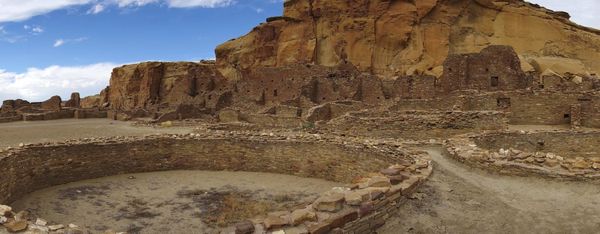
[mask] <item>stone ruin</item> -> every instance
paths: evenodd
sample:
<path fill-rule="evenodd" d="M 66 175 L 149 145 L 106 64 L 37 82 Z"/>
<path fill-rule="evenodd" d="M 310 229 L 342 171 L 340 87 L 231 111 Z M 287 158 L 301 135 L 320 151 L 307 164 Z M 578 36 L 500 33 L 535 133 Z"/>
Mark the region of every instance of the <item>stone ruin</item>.
<path fill-rule="evenodd" d="M 68 101 L 63 102 L 60 96 L 54 96 L 47 100 L 42 102 L 27 102 L 29 101 L 19 99 L 15 100 L 4 100 L 0 109 L 0 123 L 19 121 L 37 121 L 63 119 L 76 118 L 76 119 L 95 118 L 107 118 L 107 110 L 94 106 L 82 105 L 79 93 L 73 93 Z"/>
<path fill-rule="evenodd" d="M 280 134 L 263 135 L 252 132 L 225 133 L 221 131 L 205 131 L 186 135 L 160 135 L 141 137 L 100 138 L 53 143 L 25 145 L 0 151 L 0 170 L 12 172 L 0 179 L 0 203 L 7 203 L 27 193 L 47 187 L 83 179 L 126 173 L 184 169 L 248 171 L 278 173 L 325 179 L 349 184 L 349 186 L 333 188 L 304 208 L 271 213 L 257 222 L 245 221 L 222 230 L 226 233 L 261 233 L 279 230 L 306 233 L 327 233 L 333 230 L 360 233 L 375 229 L 385 223 L 385 219 L 399 207 L 432 172 L 431 161 L 425 153 L 409 149 L 400 142 L 389 140 L 374 142 L 365 141 L 359 138 L 345 138 L 307 134 Z M 11 232 L 24 231 L 49 233 L 84 233 L 77 225 L 49 223 L 41 217 L 30 217 L 27 212 L 13 212 L 11 207 L 0 205 L 0 222 Z M 265 150 L 274 145 L 286 150 L 281 152 Z M 161 156 L 164 150 L 172 151 L 167 160 Z M 33 162 L 27 167 L 19 167 L 25 161 Z M 244 159 L 238 157 L 240 150 L 244 150 Z M 48 157 L 52 160 L 39 160 Z"/>
<path fill-rule="evenodd" d="M 174 123 L 210 126 L 189 135 L 172 135 L 83 139 L 59 143 L 24 145 L 0 151 L 0 171 L 10 172 L 0 178 L 0 203 L 8 203 L 20 196 L 39 189 L 83 179 L 126 173 L 182 169 L 259 171 L 319 178 L 347 183 L 345 187 L 333 188 L 305 207 L 273 213 L 223 229 L 222 233 L 374 233 L 433 171 L 431 160 L 426 153 L 414 149 L 415 145 L 442 145 L 448 155 L 469 165 L 511 175 L 536 175 L 576 180 L 593 180 L 600 176 L 600 161 L 591 146 L 598 145 L 598 132 L 591 129 L 600 127 L 600 82 L 596 72 L 600 67 L 598 56 L 600 32 L 571 23 L 568 14 L 551 11 L 523 1 L 460 0 L 454 1 L 329 1 L 285 0 L 284 16 L 270 18 L 243 37 L 229 41 L 216 48 L 217 61 L 183 62 L 150 62 L 121 66 L 113 70 L 109 85 L 97 95 L 83 98 L 75 92 L 66 103 L 56 96 L 38 104 L 16 99 L 4 101 L 0 111 L 0 122 L 46 120 L 65 118 L 107 118 L 113 120 L 134 120 L 151 126 L 169 126 Z M 81 233 L 81 229 L 75 225 L 48 223 L 40 217 L 29 217 L 6 206 L 0 206 L 0 222 L 9 230 L 48 233 Z M 557 125 L 571 128 L 559 131 L 508 131 L 510 125 Z M 266 150 L 270 145 L 286 149 L 278 153 Z M 568 145 L 587 146 L 568 151 Z M 517 28 L 535 28 L 534 32 Z M 245 157 L 238 157 L 241 150 Z"/>

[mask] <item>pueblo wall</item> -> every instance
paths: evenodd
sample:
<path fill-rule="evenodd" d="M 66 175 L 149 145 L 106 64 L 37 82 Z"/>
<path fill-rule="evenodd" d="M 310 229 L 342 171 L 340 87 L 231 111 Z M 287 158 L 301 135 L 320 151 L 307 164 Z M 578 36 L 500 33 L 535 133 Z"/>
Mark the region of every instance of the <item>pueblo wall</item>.
<path fill-rule="evenodd" d="M 394 158 L 384 154 L 370 151 L 362 147 L 344 146 L 341 141 L 329 143 L 327 141 L 309 138 L 294 140 L 264 137 L 241 136 L 237 139 L 233 137 L 217 135 L 213 136 L 156 136 L 144 138 L 121 138 L 99 139 L 92 141 L 79 141 L 56 144 L 43 144 L 14 149 L 2 153 L 0 168 L 5 174 L 0 181 L 0 203 L 10 202 L 24 194 L 47 187 L 80 180 L 95 178 L 118 174 L 182 169 L 209 170 L 224 170 L 280 173 L 308 177 L 312 177 L 341 182 L 350 182 L 356 177 L 382 168 L 394 163 Z M 406 157 L 399 150 L 390 154 Z"/>
<path fill-rule="evenodd" d="M 117 174 L 180 169 L 249 171 L 279 173 L 351 183 L 349 187 L 331 189 L 308 206 L 294 210 L 270 213 L 265 219 L 258 218 L 228 228 L 225 232 L 248 233 L 283 230 L 287 232 L 296 230 L 305 233 L 327 233 L 331 231 L 356 232 L 362 233 L 374 231 L 415 191 L 416 187 L 425 181 L 432 172 L 431 160 L 426 153 L 400 149 L 400 143 L 380 141 L 373 143 L 355 138 L 323 137 L 319 135 L 269 135 L 213 132 L 204 134 L 156 136 L 140 138 L 128 138 L 124 137 L 73 141 L 64 143 L 29 145 L 3 152 L 0 157 L 0 170 L 6 173 L 0 179 L 0 203 L 10 202 L 29 192 L 51 186 L 81 180 Z M 47 227 L 45 223 L 22 220 L 9 207 L 0 205 L 0 218 L 8 222 L 6 228 L 17 228 L 30 231 L 53 229 L 64 229 L 68 232 L 77 226 L 52 225 Z"/>
<path fill-rule="evenodd" d="M 554 12 L 521 0 L 506 1 L 474 0 L 443 1 L 439 0 L 397 1 L 287 0 L 284 4 L 284 16 L 269 18 L 267 22 L 256 27 L 246 35 L 226 42 L 216 49 L 218 69 L 228 78 L 241 79 L 245 73 L 258 67 L 278 67 L 299 63 L 312 63 L 325 66 L 333 66 L 346 62 L 356 65 L 360 71 L 374 74 L 387 78 L 417 74 L 429 74 L 439 77 L 442 63 L 450 55 L 477 52 L 490 45 L 508 45 L 513 47 L 521 57 L 526 58 L 524 66 L 539 73 L 554 71 L 559 73 L 588 74 L 600 71 L 600 31 L 576 25 L 569 20 L 570 16 L 564 12 Z"/>
<path fill-rule="evenodd" d="M 503 174 L 514 174 L 527 176 L 531 174 L 570 179 L 600 179 L 600 156 L 593 146 L 599 142 L 600 134 L 596 131 L 554 131 L 552 132 L 497 132 L 482 134 L 474 134 L 455 137 L 445 141 L 444 145 L 449 155 L 467 164 L 489 170 L 493 170 Z"/>
<path fill-rule="evenodd" d="M 124 66 L 114 69 L 110 81 L 110 88 L 103 94 L 107 95 L 107 100 L 113 110 L 133 112 L 137 110 L 149 110 L 172 109 L 182 104 L 188 104 L 196 106 L 199 108 L 209 108 L 218 109 L 220 98 L 225 95 L 227 83 L 219 74 L 211 63 L 196 63 L 188 62 L 174 63 L 148 62 L 144 63 Z"/>

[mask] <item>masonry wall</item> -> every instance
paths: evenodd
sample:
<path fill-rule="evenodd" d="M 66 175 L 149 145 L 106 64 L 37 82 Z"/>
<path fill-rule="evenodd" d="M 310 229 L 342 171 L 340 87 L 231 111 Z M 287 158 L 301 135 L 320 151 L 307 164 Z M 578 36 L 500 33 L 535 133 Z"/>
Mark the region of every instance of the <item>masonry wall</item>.
<path fill-rule="evenodd" d="M 597 133 L 578 133 L 574 134 L 570 132 L 542 132 L 538 133 L 521 134 L 517 133 L 502 133 L 486 135 L 475 139 L 476 144 L 483 148 L 497 151 L 502 148 L 507 149 L 512 148 L 524 151 L 533 152 L 555 153 L 562 156 L 574 158 L 577 157 L 600 157 L 600 153 L 597 149 L 597 146 L 600 145 L 600 135 Z"/>
<path fill-rule="evenodd" d="M 582 126 L 589 127 L 600 127 L 600 97 L 590 95 L 586 93 L 565 93 L 538 91 L 519 91 L 515 92 L 497 92 L 474 95 L 465 95 L 462 109 L 473 111 L 490 110 L 505 111 L 510 113 L 509 116 L 510 124 L 553 125 L 570 124 L 573 115 L 571 107 L 574 105 L 582 105 L 581 112 Z"/>
<path fill-rule="evenodd" d="M 25 194 L 43 188 L 70 182 L 119 174 L 181 169 L 246 171 L 279 173 L 318 178 L 341 182 L 350 182 L 354 177 L 376 171 L 392 164 L 392 159 L 376 152 L 369 152 L 359 147 L 350 147 L 322 142 L 268 141 L 259 139 L 253 140 L 221 139 L 175 139 L 170 137 L 153 138 L 126 141 L 117 139 L 100 142 L 65 144 L 50 146 L 33 146 L 0 154 L 0 170 L 3 174 L 0 178 L 0 203 L 8 203 Z"/>

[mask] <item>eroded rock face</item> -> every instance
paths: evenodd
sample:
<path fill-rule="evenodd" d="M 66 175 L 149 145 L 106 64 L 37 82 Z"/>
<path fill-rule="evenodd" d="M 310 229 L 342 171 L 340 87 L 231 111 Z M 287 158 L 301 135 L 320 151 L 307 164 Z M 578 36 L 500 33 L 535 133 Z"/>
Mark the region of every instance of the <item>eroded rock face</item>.
<path fill-rule="evenodd" d="M 80 94 L 76 92 L 74 93 L 72 93 L 71 96 L 70 100 L 69 100 L 65 103 L 65 107 L 78 108 L 80 108 L 81 104 L 81 101 Z"/>
<path fill-rule="evenodd" d="M 217 108 L 222 101 L 222 97 L 228 90 L 226 81 L 220 75 L 216 70 L 213 64 L 207 63 L 197 63 L 187 62 L 175 63 L 150 62 L 138 64 L 128 65 L 114 69 L 110 81 L 110 90 L 107 94 L 111 109 L 123 111 L 142 110 L 154 110 L 174 108 L 183 104 L 192 104 L 198 107 Z"/>
<path fill-rule="evenodd" d="M 600 70 L 600 31 L 579 26 L 569 21 L 569 15 L 563 12 L 554 12 L 520 0 L 421 0 L 417 1 L 361 0 L 354 1 L 336 0 L 286 0 L 284 16 L 271 18 L 244 36 L 221 45 L 216 49 L 218 70 L 227 78 L 240 79 L 249 71 L 262 66 L 272 67 L 301 63 L 312 63 L 325 66 L 334 66 L 346 61 L 356 65 L 359 70 L 390 78 L 398 76 L 418 74 L 441 75 L 439 68 L 448 55 L 478 52 L 489 45 L 510 45 L 527 61 L 535 64 L 534 68 L 540 73 L 545 69 L 558 66 L 556 60 L 568 62 L 569 66 L 560 66 L 560 71 L 576 74 L 589 74 Z"/>
<path fill-rule="evenodd" d="M 60 96 L 54 96 L 49 99 L 41 103 L 41 109 L 48 110 L 56 111 L 61 110 L 62 100 Z"/>
<path fill-rule="evenodd" d="M 28 102 L 28 101 L 20 99 L 16 99 L 18 100 L 7 100 L 3 101 L 2 105 L 0 108 L 0 112 L 2 113 L 13 112 L 23 107 L 27 107 L 32 105 Z"/>

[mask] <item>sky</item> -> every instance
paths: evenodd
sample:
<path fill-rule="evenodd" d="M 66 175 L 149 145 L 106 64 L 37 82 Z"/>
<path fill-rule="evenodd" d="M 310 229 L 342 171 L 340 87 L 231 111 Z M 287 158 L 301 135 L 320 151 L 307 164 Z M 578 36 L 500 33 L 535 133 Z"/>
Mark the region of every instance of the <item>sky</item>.
<path fill-rule="evenodd" d="M 71 92 L 78 91 L 84 96 L 96 94 L 107 85 L 113 68 L 121 65 L 146 61 L 198 61 L 202 59 L 214 59 L 214 48 L 223 42 L 244 35 L 268 17 L 281 15 L 283 10 L 283 0 L 0 0 L 0 100 L 21 98 L 33 101 L 43 101 L 53 95 L 59 95 L 67 99 Z M 573 21 L 586 26 L 600 28 L 600 18 L 597 13 L 600 9 L 600 0 L 529 0 L 550 9 L 570 12 Z"/>

